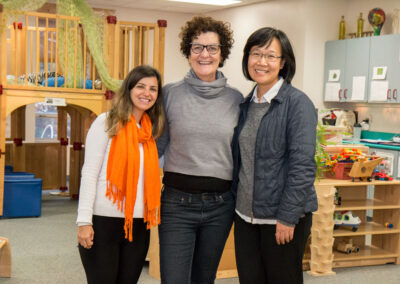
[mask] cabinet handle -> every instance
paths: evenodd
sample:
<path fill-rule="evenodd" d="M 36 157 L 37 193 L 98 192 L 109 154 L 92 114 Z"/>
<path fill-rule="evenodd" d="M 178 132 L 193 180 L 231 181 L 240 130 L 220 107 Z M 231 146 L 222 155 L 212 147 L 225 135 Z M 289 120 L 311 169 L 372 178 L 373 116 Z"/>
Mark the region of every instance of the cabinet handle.
<path fill-rule="evenodd" d="M 343 95 L 344 99 L 347 99 L 346 93 L 347 95 L 347 89 L 344 89 Z"/>
<path fill-rule="evenodd" d="M 338 98 L 340 102 L 341 99 L 341 95 L 342 89 L 339 89 L 338 94 Z"/>
<path fill-rule="evenodd" d="M 390 100 L 391 99 L 390 95 L 391 89 L 388 89 L 387 92 L 387 100 Z"/>
<path fill-rule="evenodd" d="M 393 89 L 392 96 L 394 100 L 397 100 L 397 89 Z"/>

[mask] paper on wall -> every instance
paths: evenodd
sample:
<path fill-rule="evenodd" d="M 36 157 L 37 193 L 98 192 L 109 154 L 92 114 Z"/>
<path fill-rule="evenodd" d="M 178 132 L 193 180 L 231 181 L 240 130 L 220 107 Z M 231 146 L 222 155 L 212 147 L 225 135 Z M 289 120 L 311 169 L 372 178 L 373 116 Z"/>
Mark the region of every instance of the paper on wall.
<path fill-rule="evenodd" d="M 371 81 L 370 96 L 369 100 L 372 101 L 385 101 L 387 100 L 388 82 L 389 81 Z"/>
<path fill-rule="evenodd" d="M 372 79 L 375 80 L 384 80 L 386 78 L 387 68 L 386 66 L 375 66 L 377 67 L 373 67 L 373 72 Z"/>
<path fill-rule="evenodd" d="M 352 89 L 351 100 L 354 101 L 364 100 L 365 98 L 365 85 L 366 77 L 364 76 L 354 76 L 353 79 L 352 85 Z"/>
<path fill-rule="evenodd" d="M 340 83 L 326 83 L 325 88 L 325 101 L 339 101 L 339 96 L 338 98 L 339 91 L 341 87 Z"/>
<path fill-rule="evenodd" d="M 338 82 L 340 78 L 340 69 L 337 69 L 333 70 L 329 70 L 328 82 Z"/>

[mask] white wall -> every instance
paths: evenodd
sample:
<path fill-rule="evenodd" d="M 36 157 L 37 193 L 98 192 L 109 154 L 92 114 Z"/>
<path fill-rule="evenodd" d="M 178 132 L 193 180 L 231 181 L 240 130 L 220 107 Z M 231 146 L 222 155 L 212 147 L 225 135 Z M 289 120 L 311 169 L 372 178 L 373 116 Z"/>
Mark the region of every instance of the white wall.
<path fill-rule="evenodd" d="M 242 50 L 246 40 L 250 33 L 263 26 L 273 26 L 282 30 L 287 34 L 292 43 L 295 52 L 297 67 L 293 85 L 303 90 L 312 100 L 317 108 L 321 109 L 331 107 L 337 107 L 358 110 L 360 119 L 371 118 L 371 130 L 400 133 L 400 105 L 364 104 L 323 104 L 324 45 L 326 41 L 337 39 L 339 23 L 342 14 L 346 18 L 346 33 L 356 32 L 358 13 L 363 12 L 364 24 L 364 31 L 372 29 L 367 18 L 368 12 L 372 9 L 378 7 L 383 9 L 387 16 L 381 34 L 390 34 L 392 30 L 391 14 L 394 8 L 400 8 L 400 1 L 394 0 L 282 0 L 256 4 L 249 6 L 230 9 L 210 14 L 217 18 L 230 22 L 234 31 L 235 43 L 231 56 L 223 70 L 232 85 L 238 88 L 246 95 L 252 85 L 244 79 L 241 72 L 241 64 Z"/>
<path fill-rule="evenodd" d="M 338 35 L 338 28 L 341 15 L 345 15 L 346 25 L 346 33 L 355 32 L 359 13 L 363 12 L 364 24 L 364 30 L 372 30 L 367 19 L 368 11 L 376 7 L 382 8 L 386 14 L 386 21 L 382 30 L 382 34 L 391 33 L 391 14 L 394 8 L 400 8 L 400 0 L 272 0 L 267 2 L 241 7 L 228 9 L 207 14 L 220 20 L 229 21 L 234 32 L 235 43 L 230 56 L 222 70 L 228 78 L 228 83 L 237 88 L 245 95 L 250 91 L 252 83 L 243 78 L 241 68 L 242 50 L 249 35 L 258 28 L 266 26 L 272 26 L 282 30 L 286 33 L 291 41 L 295 53 L 297 66 L 296 73 L 292 83 L 296 87 L 303 90 L 312 100 L 317 108 L 339 107 L 358 110 L 361 118 L 371 117 L 371 130 L 400 133 L 400 105 L 354 104 L 323 104 L 323 95 L 324 47 L 326 41 L 336 39 Z M 188 14 L 160 12 L 141 10 L 117 9 L 117 16 L 119 20 L 129 20 L 153 22 L 159 19 L 165 19 L 169 22 L 166 31 L 165 74 L 165 83 L 180 80 L 189 69 L 187 61 L 181 54 L 179 50 L 179 37 L 180 27 L 194 15 Z"/>
<path fill-rule="evenodd" d="M 272 1 L 236 8 L 229 9 L 212 13 L 210 15 L 218 19 L 230 22 L 234 33 L 235 43 L 230 57 L 222 70 L 228 78 L 228 83 L 239 89 L 243 94 L 247 95 L 252 86 L 251 82 L 246 81 L 242 74 L 241 62 L 245 43 L 250 34 L 261 27 L 270 26 L 283 30 L 288 36 L 292 44 L 296 58 L 297 70 L 293 81 L 293 85 L 301 89 L 303 88 L 303 73 L 300 68 L 304 63 L 305 28 L 303 28 L 305 19 L 305 12 L 303 0 L 298 1 L 294 0 L 282 0 L 280 1 Z"/>

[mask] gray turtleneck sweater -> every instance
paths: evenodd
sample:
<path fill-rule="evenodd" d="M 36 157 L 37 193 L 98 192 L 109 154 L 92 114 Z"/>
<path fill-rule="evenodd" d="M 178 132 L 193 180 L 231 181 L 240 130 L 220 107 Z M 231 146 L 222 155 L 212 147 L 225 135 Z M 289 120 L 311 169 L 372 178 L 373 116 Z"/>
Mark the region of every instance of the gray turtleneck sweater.
<path fill-rule="evenodd" d="M 182 81 L 166 85 L 163 89 L 164 102 L 167 122 L 165 132 L 157 141 L 158 152 L 160 157 L 164 154 L 164 171 L 184 174 L 188 175 L 214 177 L 226 180 L 232 180 L 232 164 L 231 143 L 234 128 L 238 123 L 239 105 L 243 98 L 240 92 L 227 85 L 227 80 L 221 72 L 217 71 L 217 79 L 212 82 L 205 82 L 199 79 L 191 69 Z"/>

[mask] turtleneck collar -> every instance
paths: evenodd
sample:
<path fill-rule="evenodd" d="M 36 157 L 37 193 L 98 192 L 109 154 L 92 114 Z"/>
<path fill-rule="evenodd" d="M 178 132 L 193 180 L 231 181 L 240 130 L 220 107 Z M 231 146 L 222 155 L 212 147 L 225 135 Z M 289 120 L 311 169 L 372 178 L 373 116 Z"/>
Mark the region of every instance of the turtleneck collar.
<path fill-rule="evenodd" d="M 217 96 L 223 89 L 226 85 L 227 80 L 224 76 L 222 72 L 218 71 L 216 73 L 216 78 L 217 79 L 212 82 L 208 82 L 200 80 L 192 69 L 186 74 L 186 75 L 184 79 L 185 82 L 193 88 L 198 95 L 208 98 L 211 98 Z"/>

